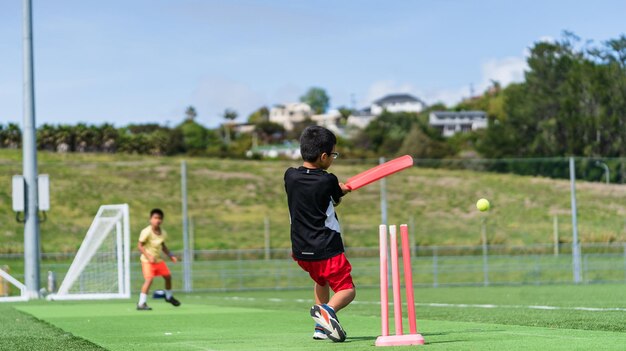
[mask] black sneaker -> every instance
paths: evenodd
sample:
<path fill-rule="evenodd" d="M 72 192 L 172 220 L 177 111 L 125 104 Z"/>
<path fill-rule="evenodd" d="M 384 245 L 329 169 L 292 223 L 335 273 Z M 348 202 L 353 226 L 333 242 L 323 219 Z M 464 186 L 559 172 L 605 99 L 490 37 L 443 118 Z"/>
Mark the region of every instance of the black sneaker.
<path fill-rule="evenodd" d="M 169 299 L 166 298 L 165 301 L 172 304 L 172 305 L 176 307 L 180 306 L 181 303 L 176 299 L 173 296 Z"/>
<path fill-rule="evenodd" d="M 137 305 L 136 309 L 139 310 L 152 310 L 152 308 L 150 307 L 145 303 L 141 304 L 137 304 Z"/>
<path fill-rule="evenodd" d="M 343 342 L 346 338 L 346 334 L 344 330 L 340 324 L 337 317 L 335 313 L 329 306 L 325 305 L 315 305 L 311 307 L 310 312 L 311 316 L 315 322 L 321 326 L 328 337 L 330 339 L 334 342 Z"/>

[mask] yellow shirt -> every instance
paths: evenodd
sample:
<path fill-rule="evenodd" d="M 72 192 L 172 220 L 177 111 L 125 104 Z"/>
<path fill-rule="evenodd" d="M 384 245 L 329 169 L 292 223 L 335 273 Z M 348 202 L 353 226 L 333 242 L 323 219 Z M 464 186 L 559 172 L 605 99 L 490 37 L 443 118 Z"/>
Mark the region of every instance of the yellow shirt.
<path fill-rule="evenodd" d="M 149 225 L 141 231 L 139 238 L 139 242 L 143 243 L 144 250 L 155 259 L 155 263 L 162 261 L 160 254 L 162 250 L 162 245 L 166 239 L 167 235 L 166 231 L 162 228 L 160 229 L 161 233 L 160 235 L 154 233 L 151 226 Z M 142 254 L 140 258 L 141 262 L 149 262 L 148 258 L 143 254 Z"/>

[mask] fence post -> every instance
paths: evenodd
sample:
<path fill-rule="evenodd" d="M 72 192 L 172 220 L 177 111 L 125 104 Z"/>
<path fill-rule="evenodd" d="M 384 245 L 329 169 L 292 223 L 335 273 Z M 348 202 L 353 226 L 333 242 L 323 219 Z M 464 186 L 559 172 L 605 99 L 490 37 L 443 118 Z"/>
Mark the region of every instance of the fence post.
<path fill-rule="evenodd" d="M 194 227 L 194 222 L 193 217 L 189 217 L 189 239 L 190 253 L 189 257 L 190 263 L 194 263 L 193 262 L 195 258 L 195 248 Z"/>
<path fill-rule="evenodd" d="M 189 240 L 188 219 L 187 186 L 187 170 L 186 161 L 182 159 L 181 164 L 181 200 L 182 204 L 183 244 L 183 290 L 186 292 L 192 292 L 190 249 Z"/>
<path fill-rule="evenodd" d="M 266 215 L 264 221 L 264 233 L 265 241 L 264 239 L 265 255 L 265 260 L 270 260 L 271 255 L 270 246 L 270 220 L 269 216 Z"/>
<path fill-rule="evenodd" d="M 433 287 L 438 287 L 438 248 L 437 246 L 433 246 L 432 250 L 434 251 L 432 253 L 433 257 Z M 625 245 L 625 249 L 626 251 L 626 247 Z"/>
<path fill-rule="evenodd" d="M 489 286 L 489 279 L 488 256 L 488 249 L 486 229 L 486 219 L 487 218 L 483 217 L 481 223 L 481 232 L 482 246 L 483 264 L 484 286 Z"/>
<path fill-rule="evenodd" d="M 417 253 L 416 240 L 415 235 L 416 237 L 415 226 L 415 219 L 413 215 L 412 215 L 409 220 L 410 240 L 411 256 L 413 257 L 417 257 Z"/>
<path fill-rule="evenodd" d="M 586 281 L 586 278 L 588 283 L 588 278 L 587 280 L 588 274 L 588 256 L 590 255 L 586 254 L 582 256 L 583 260 L 583 265 L 582 263 L 583 269 L 583 273 L 581 278 L 583 283 L 585 283 L 585 279 Z"/>
<path fill-rule="evenodd" d="M 572 257 L 573 273 L 574 283 L 580 283 L 582 279 L 581 278 L 581 273 L 580 260 L 581 252 L 578 237 L 577 215 L 576 192 L 576 188 L 575 184 L 576 180 L 575 169 L 575 162 L 573 157 L 569 157 L 570 179 L 570 183 L 572 222 Z"/>
<path fill-rule="evenodd" d="M 624 265 L 624 269 L 625 279 L 626 282 L 626 243 L 624 243 L 623 246 Z"/>
<path fill-rule="evenodd" d="M 239 291 L 243 290 L 243 286 L 242 267 L 242 254 L 241 249 L 238 249 L 237 252 L 237 264 L 238 274 L 237 272 L 238 277 Z"/>
<path fill-rule="evenodd" d="M 554 255 L 557 256 L 559 255 L 559 231 L 558 216 L 555 214 L 553 218 L 553 228 L 554 248 Z"/>

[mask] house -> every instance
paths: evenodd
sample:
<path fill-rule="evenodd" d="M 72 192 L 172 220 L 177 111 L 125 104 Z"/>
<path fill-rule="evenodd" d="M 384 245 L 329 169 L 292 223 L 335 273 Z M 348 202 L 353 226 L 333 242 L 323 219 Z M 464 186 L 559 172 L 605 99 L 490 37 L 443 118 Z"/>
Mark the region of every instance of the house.
<path fill-rule="evenodd" d="M 488 124 L 486 112 L 482 111 L 432 111 L 429 116 L 429 124 L 433 127 L 439 129 L 444 137 L 450 137 L 460 132 L 467 132 L 487 128 Z"/>
<path fill-rule="evenodd" d="M 372 120 L 377 117 L 371 113 L 371 108 L 369 107 L 364 109 L 355 111 L 348 117 L 346 124 L 350 127 L 354 127 L 360 129 L 364 129 Z"/>
<path fill-rule="evenodd" d="M 325 127 L 330 130 L 337 135 L 343 136 L 344 132 L 343 128 L 340 127 L 340 121 L 342 117 L 341 113 L 338 110 L 334 109 L 322 114 L 312 116 L 311 119 L 314 122 L 319 126 Z"/>
<path fill-rule="evenodd" d="M 297 102 L 295 103 L 291 103 L 276 105 L 270 109 L 269 121 L 282 125 L 287 131 L 293 130 L 295 123 L 302 122 L 312 116 L 312 108 L 306 103 Z"/>
<path fill-rule="evenodd" d="M 271 158 L 273 159 L 278 157 L 292 159 L 299 159 L 301 154 L 300 153 L 300 148 L 299 144 L 295 143 L 286 143 L 275 145 L 271 145 L 255 146 L 246 152 L 246 156 L 249 158 L 256 156 L 263 158 Z"/>
<path fill-rule="evenodd" d="M 418 113 L 424 110 L 427 106 L 424 101 L 409 94 L 390 94 L 375 101 L 367 108 L 356 111 L 348 118 L 346 123 L 348 127 L 354 127 L 358 129 L 364 129 L 373 120 L 385 111 L 396 113 L 397 112 L 405 112 Z"/>
<path fill-rule="evenodd" d="M 409 94 L 390 94 L 373 102 L 371 105 L 371 113 L 376 116 L 380 115 L 385 110 L 392 112 L 411 112 L 418 113 L 422 111 L 426 108 L 425 102 Z"/>

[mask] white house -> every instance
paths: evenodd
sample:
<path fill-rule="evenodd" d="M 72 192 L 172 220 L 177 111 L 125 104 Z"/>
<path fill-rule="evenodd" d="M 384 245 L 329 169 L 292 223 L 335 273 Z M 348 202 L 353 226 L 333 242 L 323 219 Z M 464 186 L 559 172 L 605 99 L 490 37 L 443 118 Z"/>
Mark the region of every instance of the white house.
<path fill-rule="evenodd" d="M 364 129 L 372 120 L 377 117 L 371 113 L 371 108 L 368 107 L 364 109 L 353 112 L 348 118 L 346 122 L 347 126 L 355 127 L 359 129 Z"/>
<path fill-rule="evenodd" d="M 342 118 L 341 114 L 338 110 L 334 109 L 322 114 L 312 116 L 311 119 L 314 122 L 319 126 L 325 127 L 330 130 L 334 133 L 338 135 L 343 135 L 344 131 L 339 127 L 341 116 Z"/>
<path fill-rule="evenodd" d="M 355 127 L 359 129 L 364 129 L 373 120 L 385 111 L 396 113 L 397 112 L 407 112 L 418 113 L 424 110 L 427 105 L 420 99 L 408 94 L 390 94 L 375 101 L 367 108 L 356 111 L 347 119 L 347 126 L 351 127 Z"/>
<path fill-rule="evenodd" d="M 282 105 L 276 105 L 270 109 L 269 121 L 282 125 L 287 131 L 293 130 L 295 123 L 301 122 L 312 116 L 312 108 L 306 103 L 297 102 L 295 103 L 289 103 Z"/>
<path fill-rule="evenodd" d="M 430 113 L 429 118 L 429 124 L 441 131 L 444 137 L 450 137 L 459 132 L 463 132 L 474 131 L 478 129 L 483 129 L 488 127 L 487 114 L 483 111 L 435 111 Z"/>
<path fill-rule="evenodd" d="M 392 112 L 410 112 L 419 113 L 425 109 L 426 105 L 423 101 L 409 94 L 390 94 L 373 102 L 371 105 L 371 113 L 376 116 L 380 115 L 385 110 Z"/>
<path fill-rule="evenodd" d="M 300 149 L 299 144 L 284 143 L 286 144 L 272 145 L 256 146 L 246 152 L 246 156 L 250 158 L 254 156 L 259 156 L 263 158 L 276 158 L 280 157 L 292 159 L 300 159 Z"/>

